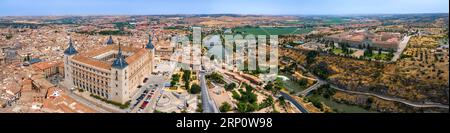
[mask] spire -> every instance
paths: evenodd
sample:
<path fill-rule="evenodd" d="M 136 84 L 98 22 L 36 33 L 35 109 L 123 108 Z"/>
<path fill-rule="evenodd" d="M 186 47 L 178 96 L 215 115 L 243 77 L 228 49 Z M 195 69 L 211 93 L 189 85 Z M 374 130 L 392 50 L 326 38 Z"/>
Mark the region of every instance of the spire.
<path fill-rule="evenodd" d="M 78 53 L 74 47 L 72 43 L 72 41 L 70 37 L 69 39 L 69 46 L 64 52 L 65 55 L 72 55 Z"/>
<path fill-rule="evenodd" d="M 124 67 L 128 66 L 127 61 L 126 63 L 125 59 L 122 54 L 122 51 L 120 41 L 119 43 L 119 47 L 117 56 L 112 65 L 112 67 L 120 69 L 126 68 Z"/>
<path fill-rule="evenodd" d="M 149 33 L 149 40 L 145 48 L 148 49 L 154 49 L 154 45 L 152 43 L 152 37 Z"/>
<path fill-rule="evenodd" d="M 106 43 L 108 45 L 110 45 L 114 43 L 111 35 L 110 34 L 109 38 Z"/>

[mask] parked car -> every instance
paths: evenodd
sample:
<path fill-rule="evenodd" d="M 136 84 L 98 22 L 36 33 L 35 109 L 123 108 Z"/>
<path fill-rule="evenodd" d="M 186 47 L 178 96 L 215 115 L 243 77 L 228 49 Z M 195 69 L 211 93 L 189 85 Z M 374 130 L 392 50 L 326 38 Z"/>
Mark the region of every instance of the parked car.
<path fill-rule="evenodd" d="M 146 101 L 143 101 L 145 102 L 141 105 L 140 109 L 144 109 L 148 104 L 150 102 Z"/>
<path fill-rule="evenodd" d="M 137 100 L 139 101 L 143 99 L 144 99 L 145 95 L 146 94 L 142 94 L 141 96 L 140 94 L 140 98 L 139 96 Z"/>
<path fill-rule="evenodd" d="M 146 94 L 150 91 L 147 89 L 146 90 L 145 89 L 143 93 Z"/>
<path fill-rule="evenodd" d="M 148 78 L 145 78 L 143 81 L 143 83 L 146 83 L 148 80 Z"/>

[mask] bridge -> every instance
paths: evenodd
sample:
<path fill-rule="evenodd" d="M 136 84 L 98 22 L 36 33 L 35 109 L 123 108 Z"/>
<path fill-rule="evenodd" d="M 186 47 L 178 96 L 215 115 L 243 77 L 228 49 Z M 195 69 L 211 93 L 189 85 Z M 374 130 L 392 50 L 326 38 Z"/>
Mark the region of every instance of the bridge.
<path fill-rule="evenodd" d="M 204 70 L 200 70 L 199 72 L 200 84 L 202 90 L 201 91 L 202 105 L 203 113 L 220 113 L 219 110 L 212 99 L 210 97 L 208 91 L 207 84 L 206 86 L 205 72 Z"/>

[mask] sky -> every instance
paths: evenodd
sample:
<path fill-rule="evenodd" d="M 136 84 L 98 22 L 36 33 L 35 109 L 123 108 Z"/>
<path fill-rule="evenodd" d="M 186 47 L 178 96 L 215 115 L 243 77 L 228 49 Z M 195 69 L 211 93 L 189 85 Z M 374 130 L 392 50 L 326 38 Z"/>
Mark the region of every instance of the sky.
<path fill-rule="evenodd" d="M 419 13 L 448 13 L 449 9 L 449 0 L 0 0 L 0 16 L 26 16 L 67 15 L 146 15 L 189 14 L 244 14 L 267 15 L 336 15 L 359 14 L 396 14 Z"/>

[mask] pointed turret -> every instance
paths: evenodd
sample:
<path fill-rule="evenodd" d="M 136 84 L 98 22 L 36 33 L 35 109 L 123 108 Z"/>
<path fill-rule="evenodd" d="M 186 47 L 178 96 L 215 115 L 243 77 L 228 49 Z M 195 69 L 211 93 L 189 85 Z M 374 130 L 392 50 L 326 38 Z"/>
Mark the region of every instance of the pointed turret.
<path fill-rule="evenodd" d="M 109 38 L 106 43 L 108 45 L 110 45 L 114 43 L 111 35 L 110 34 Z"/>
<path fill-rule="evenodd" d="M 122 56 L 122 51 L 121 46 L 119 41 L 119 47 L 117 56 L 112 65 L 113 68 L 122 69 L 126 67 L 127 65 L 128 67 L 128 65 L 123 55 Z"/>
<path fill-rule="evenodd" d="M 71 38 L 69 38 L 69 46 L 64 52 L 65 55 L 73 55 L 77 53 L 78 53 L 72 43 Z"/>
<path fill-rule="evenodd" d="M 154 49 L 154 46 L 152 42 L 152 37 L 153 36 L 149 35 L 149 40 L 145 48 L 148 49 Z"/>

